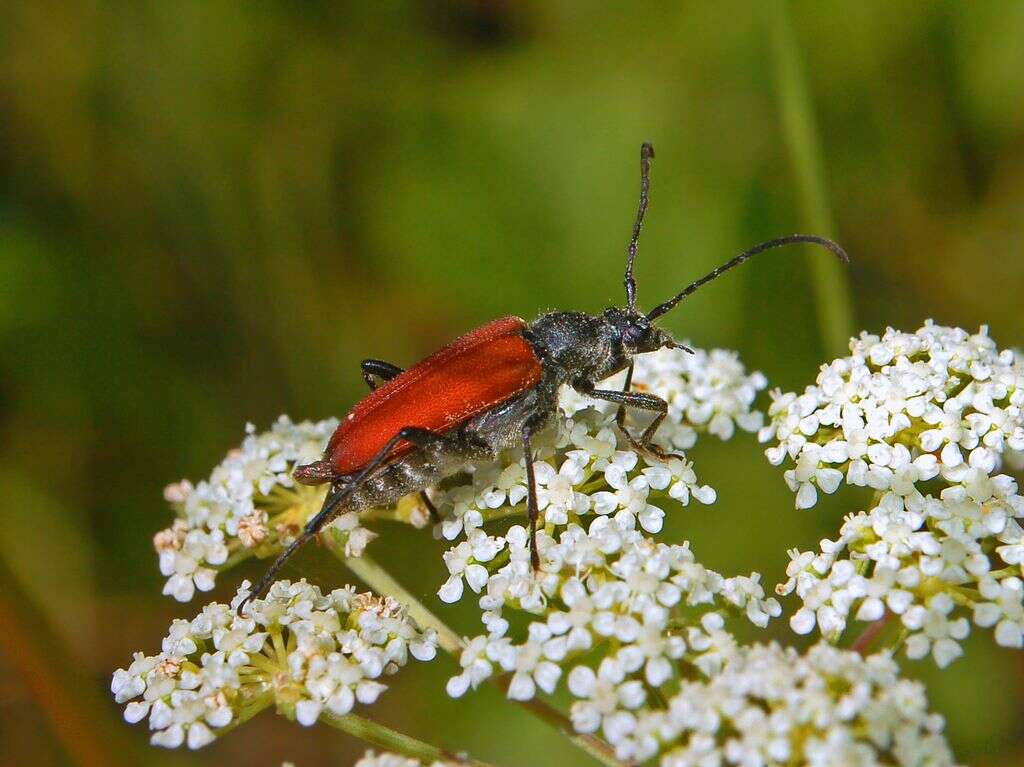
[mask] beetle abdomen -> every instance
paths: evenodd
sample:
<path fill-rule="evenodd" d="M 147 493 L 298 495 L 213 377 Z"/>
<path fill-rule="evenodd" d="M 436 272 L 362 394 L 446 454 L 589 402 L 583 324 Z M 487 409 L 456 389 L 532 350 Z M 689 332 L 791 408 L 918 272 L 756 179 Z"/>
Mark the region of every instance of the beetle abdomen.
<path fill-rule="evenodd" d="M 509 316 L 491 322 L 464 335 L 373 391 L 352 409 L 332 436 L 325 455 L 336 475 L 351 475 L 365 467 L 404 426 L 415 426 L 443 433 L 479 414 L 537 384 L 541 380 L 542 366 L 532 347 L 521 334 L 527 324 L 519 317 Z M 401 441 L 388 457 L 392 459 L 411 450 L 414 445 Z"/>

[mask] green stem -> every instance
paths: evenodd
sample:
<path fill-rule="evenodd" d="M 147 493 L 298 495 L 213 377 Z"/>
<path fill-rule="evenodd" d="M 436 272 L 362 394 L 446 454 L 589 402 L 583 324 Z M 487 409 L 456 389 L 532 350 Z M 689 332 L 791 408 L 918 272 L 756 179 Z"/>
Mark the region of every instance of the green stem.
<path fill-rule="evenodd" d="M 796 179 L 803 224 L 815 233 L 825 235 L 832 234 L 834 227 L 822 167 L 821 142 L 790 16 L 788 0 L 772 0 L 767 4 L 778 101 L 783 133 Z M 816 296 L 816 306 L 823 344 L 828 353 L 843 353 L 854 330 L 853 307 L 844 267 L 838 260 L 819 253 L 808 253 L 809 265 Z"/>
<path fill-rule="evenodd" d="M 583 735 L 576 733 L 570 722 L 562 713 L 536 698 L 525 701 L 517 701 L 521 706 L 568 737 L 576 746 L 607 767 L 627 767 L 628 763 L 619 761 L 615 756 L 612 748 L 604 741 L 599 738 L 589 735 Z M 502 683 L 502 689 L 506 688 L 507 684 Z"/>
<path fill-rule="evenodd" d="M 334 538 L 329 538 L 329 548 L 352 572 L 378 594 L 389 595 L 406 605 L 409 615 L 423 628 L 432 628 L 437 632 L 440 647 L 457 660 L 463 650 L 463 643 L 456 633 L 424 606 L 384 569 L 365 553 L 359 557 L 346 557 L 342 546 L 334 545 Z M 573 744 L 608 767 L 625 767 L 626 763 L 617 759 L 611 746 L 596 736 L 576 733 L 566 715 L 537 698 L 526 701 L 517 701 L 521 706 L 568 737 Z M 505 692 L 509 681 L 502 677 L 490 679 Z"/>
<path fill-rule="evenodd" d="M 489 763 L 463 756 L 449 753 L 440 748 L 419 740 L 361 716 L 354 714 L 340 716 L 326 712 L 321 714 L 320 720 L 335 728 L 374 746 L 412 758 L 417 759 L 428 765 L 438 761 L 476 767 L 494 767 Z"/>
<path fill-rule="evenodd" d="M 431 628 L 437 632 L 439 645 L 446 652 L 456 657 L 461 653 L 463 644 L 459 636 L 412 595 L 372 558 L 365 553 L 358 557 L 347 557 L 339 547 L 331 546 L 332 550 L 342 561 L 348 569 L 379 594 L 393 596 L 405 605 L 409 615 L 422 628 Z"/>
<path fill-rule="evenodd" d="M 233 719 L 226 727 L 214 729 L 214 733 L 217 738 L 221 738 L 274 704 L 273 690 L 266 690 L 243 702 Z"/>

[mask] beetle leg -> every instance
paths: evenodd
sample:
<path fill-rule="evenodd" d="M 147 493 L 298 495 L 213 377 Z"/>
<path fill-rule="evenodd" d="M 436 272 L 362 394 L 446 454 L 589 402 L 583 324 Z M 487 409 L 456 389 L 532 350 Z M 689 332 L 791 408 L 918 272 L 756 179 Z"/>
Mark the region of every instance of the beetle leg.
<path fill-rule="evenodd" d="M 432 522 L 437 523 L 441 521 L 440 515 L 435 505 L 429 497 L 426 491 L 420 491 L 418 495 L 422 504 L 427 510 Z"/>
<path fill-rule="evenodd" d="M 362 361 L 360 365 L 363 377 L 369 388 L 372 390 L 376 389 L 377 385 L 374 379 L 376 377 L 386 382 L 394 378 L 403 372 L 402 368 L 382 360 L 370 358 Z"/>
<path fill-rule="evenodd" d="M 533 463 L 533 454 L 530 443 L 530 438 L 539 425 L 543 422 L 543 418 L 536 415 L 525 421 L 522 430 L 522 437 L 527 478 L 527 505 L 530 530 L 530 549 L 531 565 L 534 572 L 540 571 L 540 561 L 537 541 L 538 529 L 539 507 L 537 498 L 535 474 Z"/>
<path fill-rule="evenodd" d="M 622 393 L 626 394 L 630 392 L 633 374 L 634 374 L 634 365 L 631 361 L 627 369 L 625 380 L 623 386 Z M 626 410 L 625 404 L 620 404 L 617 410 L 616 417 L 616 423 L 620 430 L 625 430 L 624 426 Z"/>
<path fill-rule="evenodd" d="M 480 442 L 469 442 L 457 431 L 452 434 L 442 434 L 425 428 L 409 426 L 400 430 L 399 437 L 403 440 L 410 442 L 420 449 L 427 450 L 434 450 L 449 455 L 461 457 L 467 460 L 477 460 L 493 457 L 491 450 L 484 444 Z"/>
<path fill-rule="evenodd" d="M 594 389 L 581 382 L 573 386 L 580 391 L 592 397 L 619 404 L 619 414 L 624 415 L 623 408 L 632 408 L 656 413 L 655 418 L 646 428 L 638 439 L 634 437 L 622 426 L 617 415 L 616 421 L 633 447 L 663 460 L 673 457 L 681 457 L 664 450 L 652 442 L 654 435 L 667 414 L 669 404 L 663 399 L 650 393 Z"/>

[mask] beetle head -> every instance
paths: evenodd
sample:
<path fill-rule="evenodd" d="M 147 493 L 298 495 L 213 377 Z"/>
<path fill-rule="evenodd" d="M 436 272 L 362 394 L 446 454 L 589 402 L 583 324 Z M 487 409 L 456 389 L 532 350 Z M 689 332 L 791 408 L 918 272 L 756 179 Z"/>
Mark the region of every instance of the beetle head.
<path fill-rule="evenodd" d="M 609 308 L 604 311 L 603 318 L 612 331 L 613 337 L 621 342 L 624 352 L 631 357 L 637 354 L 655 351 L 661 348 L 671 348 L 679 346 L 669 333 L 656 326 L 642 313 L 621 308 Z"/>

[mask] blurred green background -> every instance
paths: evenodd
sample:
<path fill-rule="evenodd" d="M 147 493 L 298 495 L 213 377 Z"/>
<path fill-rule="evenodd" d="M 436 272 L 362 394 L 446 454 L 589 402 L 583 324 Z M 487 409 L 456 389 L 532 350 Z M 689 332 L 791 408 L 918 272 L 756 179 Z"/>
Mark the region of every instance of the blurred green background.
<path fill-rule="evenodd" d="M 971 328 L 987 322 L 1002 345 L 1024 345 L 1024 2 L 750 3 L 391 2 L 2 0 L 0 12 L 0 762 L 4 764 L 349 764 L 364 747 L 331 730 L 300 728 L 268 713 L 198 755 L 150 749 L 144 726 L 128 727 L 107 691 L 111 672 L 139 649 L 155 652 L 169 620 L 198 610 L 163 598 L 150 536 L 169 522 L 160 489 L 181 476 L 200 480 L 241 437 L 246 420 L 265 428 L 282 411 L 300 419 L 340 415 L 364 392 L 357 361 L 374 355 L 406 365 L 468 328 L 503 313 L 532 316 L 550 307 L 595 310 L 620 301 L 623 255 L 635 207 L 638 145 L 648 139 L 657 147 L 651 208 L 638 262 L 640 303 L 649 307 L 740 249 L 767 238 L 807 228 L 838 237 L 854 257 L 850 270 L 815 273 L 826 256 L 796 249 L 767 256 L 707 288 L 665 320 L 681 339 L 734 348 L 782 388 L 804 386 L 841 347 L 832 339 L 853 329 L 916 328 L 926 317 Z M 692 452 L 700 476 L 720 491 L 717 505 L 675 512 L 665 535 L 690 540 L 704 562 L 729 574 L 758 568 L 770 587 L 782 577 L 788 547 L 811 548 L 865 499 L 850 489 L 803 513 L 751 436 L 723 444 L 705 441 Z M 406 670 L 369 714 L 414 735 L 505 764 L 586 764 L 578 751 L 489 688 L 460 703 L 442 694 L 452 660 Z M 996 766 L 1024 763 L 1024 658 L 980 634 L 969 641 L 967 656 L 942 673 L 921 662 L 906 667 L 926 682 L 962 761 Z M 433 595 L 443 578 L 439 544 L 415 530 L 387 529 L 374 555 L 461 632 L 477 632 L 471 612 L 443 608 Z M 313 546 L 285 574 L 307 573 L 325 586 L 352 579 Z M 221 578 L 217 596 L 224 598 L 256 567 Z M 773 635 L 793 641 L 784 619 Z"/>

